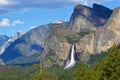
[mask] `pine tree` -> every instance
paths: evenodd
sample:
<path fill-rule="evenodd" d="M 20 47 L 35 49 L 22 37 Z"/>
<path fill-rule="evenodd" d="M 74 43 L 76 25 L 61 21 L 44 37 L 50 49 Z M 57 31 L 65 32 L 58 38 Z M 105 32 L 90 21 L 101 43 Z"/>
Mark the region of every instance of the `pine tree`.
<path fill-rule="evenodd" d="M 102 70 L 102 75 L 100 80 L 120 80 L 120 51 L 119 47 L 115 44 L 110 48 L 109 53 L 110 54 L 106 57 L 105 58 L 102 63 L 102 68 L 101 66 Z"/>

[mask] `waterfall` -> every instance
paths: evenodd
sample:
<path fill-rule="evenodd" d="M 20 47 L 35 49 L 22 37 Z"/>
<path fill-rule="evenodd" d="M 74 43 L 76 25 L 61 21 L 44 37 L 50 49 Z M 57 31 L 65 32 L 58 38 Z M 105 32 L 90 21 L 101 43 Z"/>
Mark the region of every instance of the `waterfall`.
<path fill-rule="evenodd" d="M 75 57 L 75 53 L 76 53 L 75 49 L 75 45 L 72 45 L 71 52 L 70 53 L 70 57 L 69 55 L 70 59 L 68 57 L 68 59 L 64 68 L 64 69 L 68 69 L 74 67 L 75 63 L 76 65 Z"/>

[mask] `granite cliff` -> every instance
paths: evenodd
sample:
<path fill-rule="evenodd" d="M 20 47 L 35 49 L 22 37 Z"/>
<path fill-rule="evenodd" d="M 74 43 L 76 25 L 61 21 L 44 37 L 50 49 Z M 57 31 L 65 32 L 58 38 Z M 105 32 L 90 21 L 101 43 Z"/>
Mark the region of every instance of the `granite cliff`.
<path fill-rule="evenodd" d="M 9 39 L 9 37 L 5 35 L 0 35 L 0 49 L 4 43 Z"/>
<path fill-rule="evenodd" d="M 70 51 L 68 50 L 66 51 L 63 50 L 61 44 L 67 45 L 66 44 L 68 43 L 62 43 L 62 39 L 64 40 L 65 37 L 64 32 L 66 32 L 66 31 L 68 24 L 67 22 L 62 22 L 64 23 L 52 23 L 35 28 L 30 31 L 22 36 L 18 39 L 11 43 L 6 49 L 0 56 L 0 57 L 3 61 L 4 63 L 9 64 L 17 64 L 28 63 L 37 62 L 39 61 L 39 57 L 41 54 L 41 56 L 45 54 L 45 52 L 49 51 L 50 50 L 48 49 L 53 50 L 51 49 L 56 50 L 55 53 L 57 53 L 52 56 L 57 55 L 58 55 L 57 59 L 59 59 L 60 58 L 65 60 L 64 56 L 65 51 L 67 53 Z M 60 49 L 64 52 L 63 55 L 59 54 L 60 52 L 57 50 L 59 50 L 56 46 L 56 45 L 61 46 Z M 62 27 L 64 28 L 62 31 Z M 58 34 L 58 35 L 55 34 L 59 33 Z M 63 34 L 62 36 L 60 35 Z M 53 47 L 54 45 L 54 49 Z M 68 48 L 69 50 L 69 47 Z"/>
<path fill-rule="evenodd" d="M 30 63 L 39 61 L 39 58 L 44 67 L 47 67 L 55 65 L 63 66 L 69 55 L 69 52 L 72 45 L 75 44 L 77 52 L 82 53 L 82 55 L 81 59 L 83 60 L 87 60 L 89 59 L 89 55 L 94 54 L 98 54 L 102 52 L 103 51 L 105 51 L 111 47 L 115 42 L 117 45 L 120 41 L 120 8 L 115 8 L 117 9 L 112 10 L 100 5 L 94 3 L 93 8 L 91 8 L 83 5 L 79 5 L 75 6 L 74 10 L 72 14 L 69 22 L 65 22 L 61 21 L 56 23 L 52 23 L 45 25 L 43 25 L 31 30 L 9 45 L 8 47 L 0 57 L 3 61 L 3 62 L 11 64 L 12 63 L 18 64 L 19 63 Z"/>
<path fill-rule="evenodd" d="M 91 54 L 100 53 L 103 51 L 107 51 L 114 43 L 119 44 L 120 42 L 120 8 L 115 8 L 117 9 L 114 9 L 113 13 L 110 18 L 104 26 L 102 27 L 97 28 L 96 30 L 91 33 L 92 34 L 87 35 L 81 39 L 80 39 L 78 43 L 76 43 L 77 49 L 77 51 L 82 52 L 87 55 L 87 54 Z"/>
<path fill-rule="evenodd" d="M 112 14 L 112 10 L 105 7 L 101 5 L 95 4 L 93 4 L 93 8 L 88 7 L 83 5 L 79 5 L 75 6 L 75 7 L 70 19 L 70 23 L 69 27 L 76 32 L 79 32 L 83 30 L 92 30 L 92 31 L 96 30 L 96 27 L 99 27 L 104 25 L 107 21 L 111 15 Z"/>
<path fill-rule="evenodd" d="M 4 43 L 1 47 L 0 52 L 1 55 L 9 45 L 17 39 L 21 37 L 24 33 L 25 32 L 17 32 L 14 36 L 10 38 L 6 41 Z"/>

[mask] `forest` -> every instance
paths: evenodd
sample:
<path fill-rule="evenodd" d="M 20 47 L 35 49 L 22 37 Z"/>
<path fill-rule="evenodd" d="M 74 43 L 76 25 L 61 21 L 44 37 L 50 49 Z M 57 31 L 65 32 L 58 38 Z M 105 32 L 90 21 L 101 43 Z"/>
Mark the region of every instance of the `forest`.
<path fill-rule="evenodd" d="M 71 69 L 67 69 L 65 70 L 62 68 L 57 66 L 53 66 L 49 68 L 44 69 L 43 68 L 41 73 L 40 69 L 41 69 L 39 64 L 35 64 L 31 66 L 27 66 L 23 67 L 19 66 L 0 66 L 0 80 L 120 80 L 120 46 L 117 46 L 115 43 L 109 50 L 100 54 L 93 55 L 89 56 L 91 57 L 89 61 L 84 63 L 82 61 L 78 61 L 75 67 Z"/>

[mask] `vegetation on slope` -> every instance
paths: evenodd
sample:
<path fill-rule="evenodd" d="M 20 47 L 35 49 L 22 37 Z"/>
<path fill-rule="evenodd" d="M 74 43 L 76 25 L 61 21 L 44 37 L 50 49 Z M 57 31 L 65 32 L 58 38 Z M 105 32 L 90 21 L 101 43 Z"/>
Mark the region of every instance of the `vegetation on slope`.
<path fill-rule="evenodd" d="M 73 44 L 77 43 L 80 39 L 86 35 L 91 33 L 92 32 L 88 30 L 84 30 L 78 33 L 66 36 L 66 39 L 69 44 Z"/>
<path fill-rule="evenodd" d="M 47 74 L 50 76 L 46 79 L 45 78 L 44 79 L 45 75 L 44 73 L 40 74 L 42 77 L 38 79 L 37 78 L 34 80 L 120 80 L 120 75 L 119 77 L 120 73 L 120 48 L 118 46 L 114 45 L 113 46 L 113 47 L 109 49 L 108 54 L 108 55 L 100 57 L 102 59 L 99 63 L 98 61 L 93 63 L 95 64 L 92 66 L 90 66 L 90 65 L 86 63 L 87 64 L 80 62 L 78 62 L 76 66 L 75 67 L 75 68 L 67 70 L 60 69 L 56 69 L 54 68 L 46 70 L 47 71 L 51 72 L 49 73 L 51 74 Z M 51 70 L 53 71 L 48 71 Z M 50 78 L 53 77 L 55 78 Z"/>
<path fill-rule="evenodd" d="M 94 58 L 92 55 L 91 59 L 92 58 L 90 62 L 91 65 L 92 62 L 92 66 L 88 64 L 88 63 L 77 62 L 77 64 L 74 68 L 65 70 L 63 68 L 57 67 L 56 66 L 50 67 L 46 69 L 43 69 L 41 74 L 40 71 L 39 73 L 40 69 L 39 64 L 34 66 L 28 67 L 0 67 L 0 80 L 120 80 L 120 75 L 119 77 L 120 73 L 120 47 L 115 45 L 115 44 L 107 51 L 109 52 L 102 53 L 100 57 L 99 55 L 94 56 Z M 96 56 L 97 56 L 98 60 L 96 60 Z"/>

